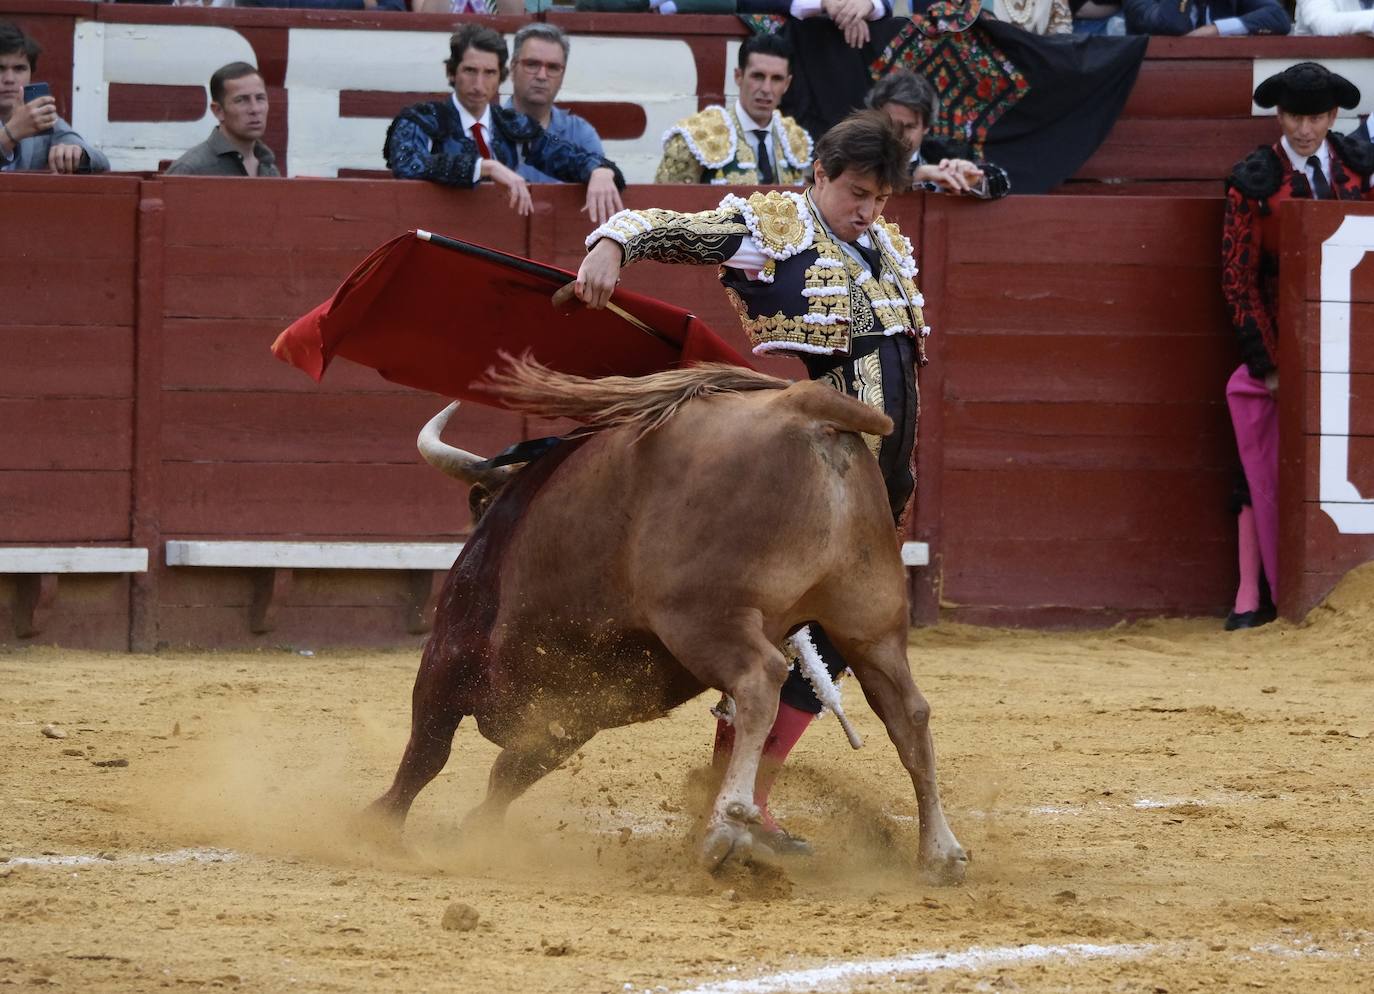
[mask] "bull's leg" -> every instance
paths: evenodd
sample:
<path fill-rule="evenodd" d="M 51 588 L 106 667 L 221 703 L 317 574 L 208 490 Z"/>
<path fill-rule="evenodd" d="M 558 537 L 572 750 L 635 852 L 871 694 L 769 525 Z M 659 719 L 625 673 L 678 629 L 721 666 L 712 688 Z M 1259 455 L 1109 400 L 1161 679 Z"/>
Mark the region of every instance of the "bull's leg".
<path fill-rule="evenodd" d="M 707 869 L 717 869 L 733 852 L 747 853 L 753 841 L 748 828 L 762 817 L 752 798 L 763 745 L 776 717 L 779 692 L 789 670 L 784 656 L 764 637 L 761 615 L 751 610 L 729 618 L 692 619 L 676 618 L 656 626 L 657 633 L 679 662 L 701 682 L 724 690 L 735 700 L 735 743 L 708 822 L 700 856 Z"/>
<path fill-rule="evenodd" d="M 410 737 L 390 789 L 368 807 L 364 814 L 369 830 L 375 834 L 399 834 L 415 798 L 442 770 L 450 755 L 453 738 L 464 714 L 457 702 L 457 682 L 460 669 L 455 662 L 426 659 L 420 669 L 412 694 L 412 721 Z"/>
<path fill-rule="evenodd" d="M 905 652 L 905 629 L 884 636 L 876 641 L 848 640 L 831 632 L 832 637 L 853 670 L 870 705 L 883 722 L 903 764 L 911 776 L 917 798 L 920 830 L 919 857 L 923 871 L 936 882 L 950 884 L 962 882 L 969 859 L 949 827 L 941 807 L 936 779 L 935 754 L 929 727 L 930 706 L 912 679 Z"/>
<path fill-rule="evenodd" d="M 557 768 L 592 737 L 594 731 L 575 733 L 554 725 L 520 736 L 499 754 L 490 771 L 487 794 L 482 803 L 465 817 L 464 827 L 499 827 L 509 805 L 540 779 Z"/>

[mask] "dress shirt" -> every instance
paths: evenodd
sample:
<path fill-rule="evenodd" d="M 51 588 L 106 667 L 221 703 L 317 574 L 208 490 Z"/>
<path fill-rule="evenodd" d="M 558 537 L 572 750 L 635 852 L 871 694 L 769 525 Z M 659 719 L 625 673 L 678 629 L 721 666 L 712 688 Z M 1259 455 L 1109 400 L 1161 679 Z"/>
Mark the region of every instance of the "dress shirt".
<path fill-rule="evenodd" d="M 1225 18 L 1213 21 L 1211 17 L 1210 7 L 1200 2 L 1194 4 L 1191 10 L 1191 19 L 1194 27 L 1212 24 L 1218 29 L 1218 33 L 1223 36 L 1240 36 L 1249 34 L 1249 29 L 1241 18 L 1237 17 Z"/>
<path fill-rule="evenodd" d="M 493 148 L 492 116 L 490 106 L 485 107 L 480 118 L 475 117 L 459 102 L 454 94 L 450 98 L 458 112 L 464 135 L 471 138 L 473 124 L 480 124 L 482 128 L 482 135 L 489 149 Z M 473 183 L 476 184 L 481 181 L 481 164 L 483 160 L 479 155 L 474 167 Z"/>
<path fill-rule="evenodd" d="M 1312 183 L 1313 177 L 1313 170 L 1307 161 L 1307 157 L 1299 155 L 1291 146 L 1285 136 L 1280 143 L 1293 169 L 1304 174 L 1313 190 L 1312 197 L 1316 197 L 1315 188 Z M 1324 176 L 1329 186 L 1333 186 L 1331 182 L 1331 156 L 1329 144 L 1324 140 L 1315 154 L 1319 159 Z"/>
<path fill-rule="evenodd" d="M 744 139 L 754 153 L 756 162 L 758 158 L 758 138 L 753 132 L 757 130 L 765 130 L 768 155 L 776 176 L 779 166 L 772 126 L 773 122 L 772 116 L 765 125 L 758 125 L 746 112 L 741 102 L 737 99 L 734 110 L 737 118 L 744 131 Z"/>

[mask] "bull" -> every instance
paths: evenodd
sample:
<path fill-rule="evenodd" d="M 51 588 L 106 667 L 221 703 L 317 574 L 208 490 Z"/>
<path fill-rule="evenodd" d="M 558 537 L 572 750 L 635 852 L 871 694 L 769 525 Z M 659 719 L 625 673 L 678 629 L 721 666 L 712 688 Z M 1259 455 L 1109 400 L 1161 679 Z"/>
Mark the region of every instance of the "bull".
<path fill-rule="evenodd" d="M 398 833 L 416 796 L 445 766 L 460 720 L 472 715 L 482 735 L 502 748 L 490 772 L 486 797 L 468 818 L 498 822 L 513 801 L 601 730 L 658 718 L 711 687 L 734 698 L 736 743 L 706 823 L 699 853 L 708 869 L 748 853 L 759 812 L 752 801 L 755 776 L 789 664 L 778 646 L 805 622 L 819 622 L 843 654 L 911 776 L 918 804 L 920 867 L 941 883 L 961 881 L 968 860 L 941 811 L 927 701 L 916 687 L 907 662 L 908 609 L 903 565 L 880 471 L 860 434 L 885 435 L 894 427 L 888 416 L 817 382 L 791 382 L 733 366 L 705 365 L 640 377 L 591 380 L 560 374 L 525 359 L 493 374 L 491 386 L 512 410 L 578 419 L 591 428 L 520 469 L 497 468 L 439 439 L 454 403 L 422 429 L 417 445 L 428 463 L 469 485 L 480 520 L 443 586 L 413 690 L 410 737 L 391 787 L 368 811 Z"/>

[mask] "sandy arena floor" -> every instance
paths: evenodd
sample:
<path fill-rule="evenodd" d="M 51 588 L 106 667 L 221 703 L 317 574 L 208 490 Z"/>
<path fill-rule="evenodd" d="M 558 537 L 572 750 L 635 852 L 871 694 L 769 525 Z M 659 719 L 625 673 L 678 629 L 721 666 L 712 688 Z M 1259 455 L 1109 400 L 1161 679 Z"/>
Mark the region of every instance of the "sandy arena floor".
<path fill-rule="evenodd" d="M 953 828 L 975 857 L 966 885 L 946 890 L 921 884 L 912 858 L 917 830 L 909 780 L 854 686 L 845 696 L 868 745 L 853 753 L 832 718 L 807 734 L 774 797 L 788 826 L 819 844 L 816 858 L 739 867 L 713 878 L 694 867 L 690 772 L 706 760 L 712 726 L 704 697 L 660 722 L 603 734 L 516 805 L 501 840 L 463 839 L 458 823 L 481 793 L 495 749 L 464 724 L 448 769 L 419 799 L 408 835 L 423 861 L 377 860 L 349 842 L 349 816 L 387 786 L 406 736 L 415 654 L 261 652 L 133 657 L 30 649 L 0 659 L 0 988 L 105 992 L 173 990 L 574 992 L 971 991 L 1374 991 L 1374 567 L 1364 567 L 1304 624 L 1224 635 L 1215 621 L 1145 623 L 1098 633 L 1048 634 L 945 627 L 913 633 L 909 659 L 933 706 L 945 804 Z M 476 910 L 475 927 L 444 928 L 445 911 L 457 903 Z"/>

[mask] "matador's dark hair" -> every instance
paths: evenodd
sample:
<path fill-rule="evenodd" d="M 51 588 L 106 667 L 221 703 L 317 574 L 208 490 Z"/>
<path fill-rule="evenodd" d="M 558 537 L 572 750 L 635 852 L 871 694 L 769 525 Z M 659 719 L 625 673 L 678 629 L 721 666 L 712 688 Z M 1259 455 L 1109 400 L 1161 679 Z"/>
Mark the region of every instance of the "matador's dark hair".
<path fill-rule="evenodd" d="M 882 111 L 862 110 L 853 113 L 828 130 L 816 144 L 815 158 L 829 179 L 836 179 L 847 171 L 873 175 L 882 184 L 896 190 L 905 189 L 909 154 L 898 131 Z"/>
<path fill-rule="evenodd" d="M 464 25 L 450 37 L 450 56 L 445 63 L 448 74 L 453 75 L 467 50 L 473 48 L 479 51 L 488 52 L 497 56 L 500 79 L 504 82 L 507 76 L 507 64 L 509 53 L 503 36 L 492 28 L 470 23 Z"/>

